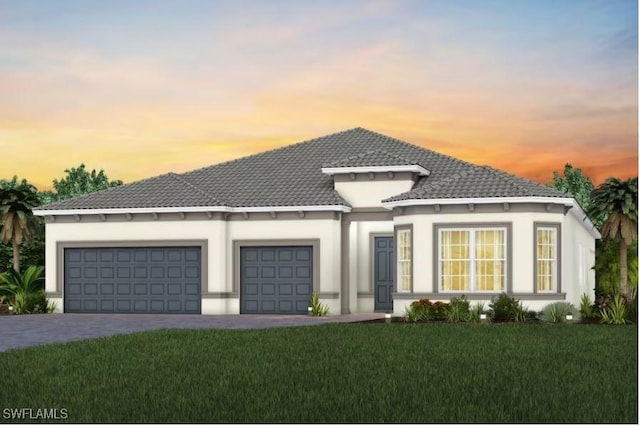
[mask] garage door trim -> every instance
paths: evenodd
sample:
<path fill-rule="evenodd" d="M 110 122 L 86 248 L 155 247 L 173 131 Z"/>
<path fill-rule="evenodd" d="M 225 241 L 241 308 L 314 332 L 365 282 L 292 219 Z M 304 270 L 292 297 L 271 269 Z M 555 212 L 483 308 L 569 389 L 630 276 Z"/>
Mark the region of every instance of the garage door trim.
<path fill-rule="evenodd" d="M 208 289 L 208 240 L 121 240 L 115 241 L 111 240 L 109 241 L 71 241 L 57 242 L 56 247 L 56 288 L 55 293 L 47 293 L 50 298 L 54 294 L 59 297 L 64 297 L 63 293 L 64 277 L 64 250 L 68 248 L 124 248 L 153 247 L 181 247 L 188 246 L 200 248 L 201 258 L 201 295 L 206 294 Z"/>
<path fill-rule="evenodd" d="M 272 240 L 233 240 L 233 293 L 240 295 L 240 270 L 241 262 L 240 247 L 271 246 L 312 246 L 312 293 L 319 293 L 320 275 L 320 239 L 274 239 Z"/>

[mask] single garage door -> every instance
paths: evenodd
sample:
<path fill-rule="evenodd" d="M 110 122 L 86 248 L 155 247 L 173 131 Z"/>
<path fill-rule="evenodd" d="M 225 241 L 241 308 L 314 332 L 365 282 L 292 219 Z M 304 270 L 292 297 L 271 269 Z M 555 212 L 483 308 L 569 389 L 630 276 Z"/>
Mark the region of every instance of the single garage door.
<path fill-rule="evenodd" d="M 240 247 L 241 313 L 264 314 L 306 314 L 312 292 L 312 270 L 313 248 L 309 246 L 262 246 L 258 247 Z"/>
<path fill-rule="evenodd" d="M 201 313 L 201 256 L 200 247 L 138 247 L 134 248 L 64 248 L 64 296 L 65 312 L 74 313 Z"/>

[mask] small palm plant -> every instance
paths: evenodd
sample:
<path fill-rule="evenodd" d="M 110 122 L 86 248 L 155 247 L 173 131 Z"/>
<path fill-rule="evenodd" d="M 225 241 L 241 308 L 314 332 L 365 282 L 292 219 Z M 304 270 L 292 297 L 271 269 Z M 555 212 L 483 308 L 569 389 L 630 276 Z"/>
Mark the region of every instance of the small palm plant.
<path fill-rule="evenodd" d="M 313 293 L 310 300 L 310 305 L 312 309 L 311 312 L 312 316 L 317 316 L 315 317 L 323 316 L 327 316 L 329 312 L 329 306 L 321 303 L 318 293 Z"/>
<path fill-rule="evenodd" d="M 13 268 L 7 272 L 0 274 L 0 293 L 14 309 L 15 314 L 49 311 L 52 307 L 47 305 L 43 285 L 43 275 L 44 267 L 40 266 L 30 266 L 23 274 L 19 274 Z"/>

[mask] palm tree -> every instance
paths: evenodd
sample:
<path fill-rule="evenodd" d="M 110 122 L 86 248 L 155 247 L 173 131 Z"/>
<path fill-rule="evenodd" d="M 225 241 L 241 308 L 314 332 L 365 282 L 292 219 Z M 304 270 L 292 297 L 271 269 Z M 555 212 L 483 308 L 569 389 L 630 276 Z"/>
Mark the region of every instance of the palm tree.
<path fill-rule="evenodd" d="M 20 255 L 19 248 L 23 241 L 32 236 L 34 229 L 32 208 L 40 204 L 36 188 L 24 180 L 18 184 L 14 176 L 14 180 L 0 188 L 0 219 L 2 222 L 2 229 L 0 232 L 0 239 L 3 243 L 7 243 L 11 242 L 13 247 L 13 268 L 16 272 L 20 273 Z"/>
<path fill-rule="evenodd" d="M 625 297 L 629 298 L 627 262 L 627 246 L 637 239 L 638 213 L 638 177 L 623 180 L 615 178 L 609 178 L 592 192 L 592 205 L 590 211 L 592 217 L 602 219 L 604 223 L 601 232 L 604 241 L 608 243 L 619 238 L 620 244 L 620 290 Z"/>

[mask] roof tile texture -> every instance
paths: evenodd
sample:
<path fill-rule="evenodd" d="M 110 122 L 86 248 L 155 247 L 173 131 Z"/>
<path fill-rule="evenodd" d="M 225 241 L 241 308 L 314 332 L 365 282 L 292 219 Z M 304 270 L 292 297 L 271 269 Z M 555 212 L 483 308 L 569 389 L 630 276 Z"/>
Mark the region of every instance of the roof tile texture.
<path fill-rule="evenodd" d="M 542 196 L 567 198 L 567 194 L 486 166 L 478 166 L 362 128 L 356 128 L 181 174 L 170 173 L 47 205 L 39 208 L 49 210 L 162 207 L 222 206 L 239 207 L 349 205 L 334 189 L 332 177 L 322 173 L 321 167 L 363 167 L 370 166 L 419 165 L 430 171 L 431 175 L 419 178 L 411 191 L 389 198 L 395 200 L 422 198 L 460 198 Z"/>

